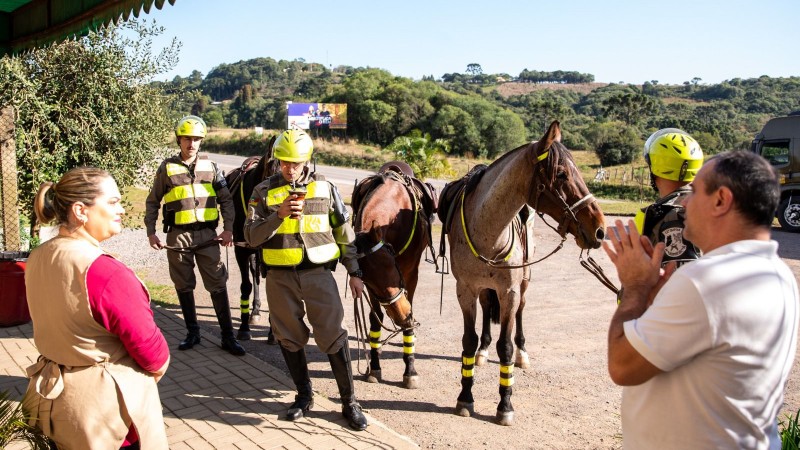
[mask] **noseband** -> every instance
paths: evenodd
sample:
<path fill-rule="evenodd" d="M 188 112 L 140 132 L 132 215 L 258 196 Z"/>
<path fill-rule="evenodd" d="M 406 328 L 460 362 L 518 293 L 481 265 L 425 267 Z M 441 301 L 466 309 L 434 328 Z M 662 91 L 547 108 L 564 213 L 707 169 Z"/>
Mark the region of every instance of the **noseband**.
<path fill-rule="evenodd" d="M 538 207 L 539 200 L 543 194 L 556 203 L 560 203 L 562 207 L 562 215 L 560 220 L 558 220 L 558 227 L 554 228 L 548 224 L 552 228 L 565 240 L 569 225 L 573 223 L 577 225 L 580 223 L 577 218 L 577 213 L 591 203 L 596 201 L 593 194 L 589 193 L 571 205 L 569 205 L 564 197 L 559 193 L 554 193 L 552 189 L 548 189 L 543 182 L 536 184 L 532 183 L 530 192 L 529 199 L 533 199 L 532 206 L 543 219 L 543 214 L 539 212 Z M 541 162 L 548 157 L 550 150 L 537 157 L 537 164 L 535 164 L 538 176 L 540 180 L 547 180 L 545 170 Z"/>
<path fill-rule="evenodd" d="M 464 203 L 466 196 L 466 192 L 462 187 L 461 196 L 461 223 L 466 242 L 474 255 L 486 264 L 492 267 L 507 269 L 514 269 L 526 267 L 537 263 L 547 258 L 562 248 L 565 241 L 568 228 L 571 223 L 579 224 L 576 214 L 590 203 L 596 201 L 591 192 L 570 206 L 560 194 L 553 193 L 552 189 L 548 190 L 543 181 L 537 184 L 535 179 L 531 184 L 528 200 L 533 200 L 533 208 L 543 220 L 545 224 L 556 231 L 561 237 L 561 243 L 549 254 L 537 260 L 528 262 L 518 265 L 504 265 L 511 256 L 514 248 L 514 231 L 511 229 L 511 244 L 508 251 L 504 256 L 493 259 L 489 259 L 480 254 L 473 245 L 467 229 L 464 211 Z M 544 215 L 538 209 L 539 198 L 544 194 L 550 199 L 561 203 L 563 213 L 558 228 L 553 227 L 544 220 Z M 541 163 L 550 155 L 550 149 L 537 157 L 534 163 L 535 177 L 541 180 L 547 180 L 545 169 Z"/>

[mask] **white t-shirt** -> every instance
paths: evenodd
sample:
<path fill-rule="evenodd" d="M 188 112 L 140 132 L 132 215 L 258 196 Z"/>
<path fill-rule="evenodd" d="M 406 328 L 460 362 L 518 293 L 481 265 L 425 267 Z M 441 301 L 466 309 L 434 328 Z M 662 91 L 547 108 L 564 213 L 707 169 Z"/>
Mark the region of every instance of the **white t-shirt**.
<path fill-rule="evenodd" d="M 623 324 L 626 338 L 641 355 L 664 372 L 641 385 L 623 388 L 622 411 L 623 444 L 626 449 L 695 449 L 718 448 L 743 449 L 780 449 L 777 425 L 777 415 L 782 404 L 785 385 L 794 360 L 798 328 L 798 288 L 793 274 L 777 255 L 777 242 L 749 240 L 723 246 L 678 269 L 664 286 L 643 316 Z"/>

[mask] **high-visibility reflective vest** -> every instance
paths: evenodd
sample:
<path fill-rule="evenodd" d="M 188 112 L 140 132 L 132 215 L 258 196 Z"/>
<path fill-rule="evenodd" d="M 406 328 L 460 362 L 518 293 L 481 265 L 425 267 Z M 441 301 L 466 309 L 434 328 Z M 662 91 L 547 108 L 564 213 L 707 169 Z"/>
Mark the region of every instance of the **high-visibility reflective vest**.
<path fill-rule="evenodd" d="M 195 166 L 194 175 L 191 174 L 188 167 L 182 163 L 166 162 L 166 168 L 167 174 L 171 187 L 164 197 L 167 208 L 175 212 L 175 225 L 185 225 L 197 222 L 210 222 L 218 220 L 219 215 L 217 207 L 216 193 L 213 185 L 216 175 L 213 163 L 207 159 L 198 159 Z"/>
<path fill-rule="evenodd" d="M 313 181 L 306 186 L 307 192 L 304 203 L 303 213 L 300 219 L 284 218 L 273 237 L 263 244 L 262 251 L 264 262 L 269 266 L 295 266 L 301 263 L 305 257 L 313 263 L 320 264 L 340 258 L 340 249 L 333 236 L 329 216 L 329 212 L 331 200 L 331 188 L 329 183 L 325 181 Z M 289 195 L 290 185 L 285 185 L 271 189 L 267 192 L 265 202 L 269 210 L 275 210 Z"/>

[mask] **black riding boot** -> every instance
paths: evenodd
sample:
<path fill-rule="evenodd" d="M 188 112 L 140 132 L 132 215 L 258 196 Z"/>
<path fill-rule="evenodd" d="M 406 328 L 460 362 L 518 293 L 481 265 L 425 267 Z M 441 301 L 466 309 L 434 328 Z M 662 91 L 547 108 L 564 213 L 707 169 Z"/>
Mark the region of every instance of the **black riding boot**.
<path fill-rule="evenodd" d="M 271 318 L 270 317 L 269 324 L 269 328 L 268 335 L 266 343 L 269 345 L 273 345 L 277 344 L 277 341 L 274 335 L 274 334 L 271 322 Z"/>
<path fill-rule="evenodd" d="M 179 343 L 178 350 L 187 350 L 200 343 L 201 339 L 200 337 L 199 326 L 197 319 L 195 302 L 193 292 L 192 290 L 187 292 L 177 292 L 177 294 L 188 333 L 185 339 Z"/>
<path fill-rule="evenodd" d="M 351 365 L 350 354 L 347 341 L 338 352 L 328 355 L 332 370 L 335 377 L 342 401 L 342 414 L 346 418 L 351 429 L 358 431 L 362 431 L 366 429 L 368 425 L 366 417 L 362 414 L 362 410 L 355 397 Z"/>
<path fill-rule="evenodd" d="M 248 312 L 241 312 L 241 323 L 237 333 L 237 339 L 243 341 L 252 339 L 251 331 L 249 326 L 250 322 L 251 314 L 250 304 L 248 299 L 242 299 L 240 305 L 240 310 L 245 310 Z"/>
<path fill-rule="evenodd" d="M 234 337 L 229 303 L 227 291 L 222 291 L 211 293 L 211 298 L 220 327 L 221 335 L 221 348 L 236 356 L 242 356 L 246 354 L 245 349 L 238 343 Z"/>
<path fill-rule="evenodd" d="M 292 353 L 280 345 L 281 352 L 287 365 L 294 383 L 298 392 L 293 403 L 289 408 L 286 415 L 286 419 L 290 421 L 295 421 L 304 417 L 304 414 L 312 408 L 314 404 L 312 387 L 309 375 L 306 357 L 304 349 Z"/>

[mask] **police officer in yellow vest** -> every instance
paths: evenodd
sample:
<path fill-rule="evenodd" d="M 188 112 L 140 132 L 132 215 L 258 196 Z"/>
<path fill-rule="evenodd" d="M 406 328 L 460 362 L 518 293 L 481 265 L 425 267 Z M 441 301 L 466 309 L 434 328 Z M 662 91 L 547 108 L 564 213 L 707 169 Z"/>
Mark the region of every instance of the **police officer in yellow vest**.
<path fill-rule="evenodd" d="M 640 235 L 648 237 L 653 245 L 663 241 L 666 245 L 662 265 L 675 260 L 679 265 L 699 258 L 700 250 L 683 237 L 685 211 L 682 203 L 683 197 L 692 192 L 689 184 L 695 177 L 703 163 L 703 153 L 697 141 L 684 131 L 673 128 L 666 128 L 653 133 L 647 140 L 644 146 L 644 156 L 651 172 L 651 184 L 660 197 L 656 202 L 639 211 L 634 220 Z"/>
<path fill-rule="evenodd" d="M 186 116 L 179 121 L 175 131 L 180 153 L 164 160 L 157 170 L 152 188 L 146 200 L 145 224 L 150 246 L 157 250 L 166 247 L 156 234 L 156 223 L 163 198 L 165 223 L 170 229 L 166 231 L 166 246 L 172 248 L 167 253 L 171 278 L 175 286 L 188 332 L 187 336 L 178 346 L 179 350 L 188 350 L 201 342 L 193 292 L 196 286 L 194 267 L 197 263 L 205 288 L 209 291 L 220 327 L 222 348 L 232 354 L 242 357 L 246 352 L 234 337 L 226 283 L 228 276 L 226 268 L 222 262 L 219 245 L 231 246 L 233 241 L 234 205 L 223 175 L 215 163 L 198 154 L 202 139 L 206 136 L 206 126 L 203 120 L 196 116 Z M 216 230 L 220 213 L 218 205 L 223 219 L 224 231 L 217 236 Z"/>
<path fill-rule="evenodd" d="M 263 258 L 268 267 L 265 285 L 273 330 L 298 392 L 286 415 L 289 420 L 299 420 L 313 405 L 313 395 L 304 348 L 309 339 L 309 329 L 302 318 L 307 314 L 317 346 L 328 356 L 342 401 L 342 413 L 353 430 L 365 430 L 368 424 L 355 397 L 347 332 L 342 325 L 344 313 L 336 282 L 331 272 L 339 259 L 351 276 L 349 286 L 354 297 L 359 298 L 364 288 L 354 246 L 354 234 L 347 211 L 335 186 L 311 171 L 308 163 L 313 151 L 313 142 L 305 132 L 292 129 L 282 133 L 273 144 L 273 155 L 280 163 L 280 171 L 257 186 L 250 200 L 249 215 L 244 227 L 245 238 L 252 247 L 262 247 Z"/>

